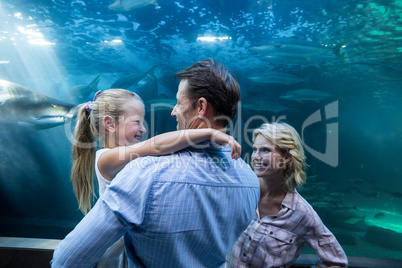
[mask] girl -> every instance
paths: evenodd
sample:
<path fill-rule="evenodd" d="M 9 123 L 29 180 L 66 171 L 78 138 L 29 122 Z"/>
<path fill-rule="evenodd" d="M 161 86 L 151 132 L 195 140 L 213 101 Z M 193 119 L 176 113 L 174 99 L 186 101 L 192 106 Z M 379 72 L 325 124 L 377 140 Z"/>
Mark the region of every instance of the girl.
<path fill-rule="evenodd" d="M 192 144 L 211 139 L 218 143 L 228 143 L 232 148 L 232 158 L 238 159 L 241 151 L 240 145 L 230 136 L 222 132 L 211 129 L 190 129 L 165 133 L 139 143 L 141 137 L 146 131 L 143 125 L 145 111 L 143 102 L 138 95 L 130 91 L 122 89 L 110 89 L 103 92 L 99 91 L 95 94 L 94 101 L 80 107 L 74 134 L 74 141 L 72 150 L 73 162 L 71 176 L 74 191 L 81 211 L 85 214 L 89 211 L 94 194 L 93 179 L 93 170 L 95 169 L 99 185 L 99 196 L 103 194 L 106 186 L 127 163 L 138 157 L 150 155 L 161 155 L 176 152 Z M 95 135 L 103 141 L 104 149 L 96 151 L 96 158 L 94 149 Z"/>

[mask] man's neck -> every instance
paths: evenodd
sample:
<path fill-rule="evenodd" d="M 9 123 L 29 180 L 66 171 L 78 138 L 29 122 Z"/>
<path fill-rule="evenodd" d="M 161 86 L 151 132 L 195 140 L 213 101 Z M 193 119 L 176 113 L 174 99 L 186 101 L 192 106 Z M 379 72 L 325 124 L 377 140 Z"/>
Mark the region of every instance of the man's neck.
<path fill-rule="evenodd" d="M 199 120 L 199 122 L 193 122 L 196 123 L 189 127 L 192 129 L 195 129 L 210 128 L 218 130 L 224 132 L 226 132 L 227 127 L 221 127 L 223 126 L 213 123 L 214 122 L 211 120 L 206 120 L 208 121 L 203 120 Z M 211 121 L 212 123 L 210 123 Z"/>

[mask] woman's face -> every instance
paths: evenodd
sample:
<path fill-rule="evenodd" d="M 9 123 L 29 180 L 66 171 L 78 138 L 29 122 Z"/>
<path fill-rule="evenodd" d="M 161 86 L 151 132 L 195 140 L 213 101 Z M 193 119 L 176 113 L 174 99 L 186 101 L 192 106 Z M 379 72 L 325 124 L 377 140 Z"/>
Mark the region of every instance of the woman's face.
<path fill-rule="evenodd" d="M 251 158 L 254 171 L 258 177 L 266 177 L 274 175 L 276 176 L 279 175 L 284 176 L 285 164 L 290 161 L 290 158 L 285 160 L 285 154 L 277 147 L 270 141 L 260 134 L 258 134 L 254 142 L 253 147 L 253 152 Z"/>

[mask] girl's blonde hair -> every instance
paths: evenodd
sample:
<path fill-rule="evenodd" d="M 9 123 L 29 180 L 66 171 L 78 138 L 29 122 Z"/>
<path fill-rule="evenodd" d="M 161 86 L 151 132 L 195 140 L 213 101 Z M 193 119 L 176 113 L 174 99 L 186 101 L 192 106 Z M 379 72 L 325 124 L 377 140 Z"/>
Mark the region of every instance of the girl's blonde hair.
<path fill-rule="evenodd" d="M 303 145 L 300 137 L 296 130 L 291 126 L 285 123 L 281 122 L 277 122 L 273 123 L 268 123 L 262 124 L 260 128 L 253 130 L 253 142 L 254 142 L 258 134 L 262 135 L 276 146 L 282 151 L 289 154 L 291 157 L 291 161 L 286 165 L 284 183 L 283 187 L 286 192 L 295 187 L 301 187 L 306 181 L 306 175 L 305 171 L 306 165 L 306 158 L 304 152 Z"/>
<path fill-rule="evenodd" d="M 94 102 L 90 102 L 77 106 L 78 111 L 77 120 L 73 136 L 72 156 L 73 162 L 71 172 L 71 178 L 73 187 L 78 203 L 80 210 L 85 214 L 90 210 L 92 201 L 95 196 L 93 179 L 95 159 L 95 142 L 97 137 L 104 141 L 106 136 L 106 130 L 103 125 L 102 121 L 105 116 L 110 116 L 117 122 L 125 113 L 125 104 L 130 101 L 137 100 L 143 105 L 143 101 L 136 93 L 123 89 L 110 89 L 95 95 Z"/>

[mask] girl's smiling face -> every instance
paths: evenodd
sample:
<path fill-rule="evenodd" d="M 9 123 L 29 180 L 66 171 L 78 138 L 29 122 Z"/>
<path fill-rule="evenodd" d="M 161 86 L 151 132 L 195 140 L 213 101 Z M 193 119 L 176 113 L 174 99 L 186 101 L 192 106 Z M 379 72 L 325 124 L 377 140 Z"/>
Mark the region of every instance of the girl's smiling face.
<path fill-rule="evenodd" d="M 116 131 L 116 146 L 126 146 L 134 144 L 139 142 L 142 136 L 146 131 L 143 124 L 144 120 L 145 112 L 144 106 L 141 102 L 137 100 L 133 100 L 125 104 L 125 111 L 126 111 L 124 116 L 118 120 L 118 125 Z"/>

